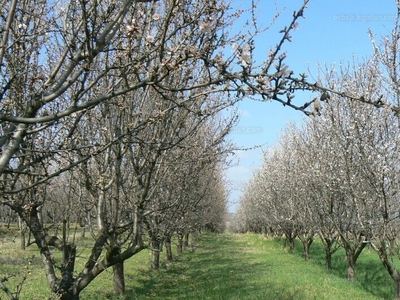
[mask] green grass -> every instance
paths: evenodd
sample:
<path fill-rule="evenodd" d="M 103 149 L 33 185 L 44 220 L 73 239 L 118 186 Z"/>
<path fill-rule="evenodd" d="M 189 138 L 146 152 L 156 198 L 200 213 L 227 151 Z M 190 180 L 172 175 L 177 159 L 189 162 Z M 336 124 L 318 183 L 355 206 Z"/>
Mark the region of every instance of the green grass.
<path fill-rule="evenodd" d="M 224 234 L 204 234 L 195 241 L 192 247 L 187 250 L 170 265 L 162 261 L 161 268 L 157 273 L 150 270 L 150 253 L 146 249 L 125 263 L 125 270 L 127 294 L 126 299 L 287 299 L 391 299 L 393 294 L 392 281 L 373 252 L 367 249 L 361 256 L 357 264 L 356 271 L 357 280 L 351 283 L 346 280 L 346 260 L 343 252 L 336 253 L 333 258 L 333 270 L 329 273 L 324 267 L 324 253 L 321 243 L 314 243 L 311 248 L 311 260 L 306 262 L 301 257 L 302 253 L 301 244 L 297 242 L 295 253 L 291 254 L 283 246 L 283 242 L 252 234 L 242 235 L 228 233 Z M 24 272 L 28 259 L 34 254 L 38 256 L 36 250 L 33 246 L 24 251 L 18 250 L 18 243 L 9 242 L 0 244 L 0 275 L 16 273 L 17 277 L 10 281 L 10 287 L 18 281 Z M 24 287 L 20 299 L 44 299 L 51 296 L 41 266 L 40 258 L 34 257 L 30 273 Z M 106 270 L 81 293 L 81 299 L 123 299 L 113 295 L 112 270 Z M 77 265 L 84 264 L 84 258 L 78 258 Z M 82 257 L 89 252 L 88 247 L 81 253 Z M 0 299 L 5 295 L 0 292 Z"/>
<path fill-rule="evenodd" d="M 359 286 L 366 291 L 374 295 L 380 299 L 392 299 L 394 292 L 394 284 L 388 273 L 384 268 L 377 255 L 374 251 L 367 246 L 363 251 L 356 263 L 356 279 L 354 284 Z M 332 266 L 333 268 L 330 273 L 341 278 L 347 278 L 347 262 L 344 249 L 340 248 L 332 257 Z M 325 265 L 325 254 L 323 245 L 318 239 L 311 245 L 310 254 L 312 258 L 311 262 L 316 265 L 323 266 Z M 302 245 L 299 241 L 296 245 L 296 254 L 303 255 Z M 398 261 L 397 264 L 399 266 Z"/>

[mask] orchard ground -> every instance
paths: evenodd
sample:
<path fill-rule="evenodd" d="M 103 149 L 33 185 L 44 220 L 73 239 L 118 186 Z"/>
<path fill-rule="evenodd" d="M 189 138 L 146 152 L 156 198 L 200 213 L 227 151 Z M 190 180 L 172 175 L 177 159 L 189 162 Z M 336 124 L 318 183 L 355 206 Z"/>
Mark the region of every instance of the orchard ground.
<path fill-rule="evenodd" d="M 125 298 L 113 296 L 112 270 L 106 270 L 81 293 L 81 299 L 293 299 L 391 299 L 393 292 L 392 281 L 372 250 L 367 249 L 361 254 L 356 269 L 356 280 L 350 284 L 347 280 L 345 252 L 339 251 L 333 255 L 333 271 L 327 271 L 324 266 L 324 249 L 318 241 L 311 246 L 311 260 L 303 261 L 301 243 L 296 244 L 295 252 L 290 254 L 284 246 L 284 240 L 269 238 L 254 234 L 234 234 L 230 233 L 218 234 L 205 233 L 195 239 L 181 256 L 175 256 L 174 262 L 169 264 L 163 261 L 160 270 L 155 272 L 150 270 L 150 251 L 145 250 L 125 262 L 125 269 L 127 293 Z M 38 252 L 34 245 L 29 246 L 26 251 L 19 250 L 18 238 L 11 234 L 2 231 L 0 249 L 0 276 L 12 275 L 6 284 L 13 292 L 24 275 L 27 276 L 22 288 L 20 299 L 47 299 L 53 295 L 48 287 Z M 85 257 L 89 252 L 90 238 L 77 239 L 78 249 L 78 256 Z M 86 260 L 77 258 L 77 269 Z M 6 295 L 1 290 L 0 299 L 6 299 Z"/>

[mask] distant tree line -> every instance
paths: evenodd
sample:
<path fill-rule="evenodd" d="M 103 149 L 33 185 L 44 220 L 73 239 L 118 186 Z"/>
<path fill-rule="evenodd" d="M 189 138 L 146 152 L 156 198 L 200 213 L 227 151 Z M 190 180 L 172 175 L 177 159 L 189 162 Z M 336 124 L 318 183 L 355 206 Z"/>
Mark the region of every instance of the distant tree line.
<path fill-rule="evenodd" d="M 342 93 L 325 93 L 314 101 L 315 115 L 304 119 L 301 125 L 288 124 L 277 145 L 265 151 L 263 164 L 246 186 L 232 224 L 234 230 L 240 232 L 254 232 L 285 237 L 292 251 L 297 238 L 304 246 L 304 258 L 309 259 L 309 249 L 316 238 L 320 239 L 325 248 L 327 269 L 332 267 L 332 256 L 340 246 L 345 250 L 348 266 L 348 280 L 354 280 L 356 273 L 356 263 L 365 246 L 373 249 L 395 283 L 395 298 L 400 299 L 400 271 L 398 267 L 400 222 L 400 119 L 398 107 L 400 96 L 398 45 L 399 28 L 397 23 L 391 35 L 383 37 L 379 45 L 371 37 L 375 51 L 371 58 L 363 62 L 355 61 L 346 66 L 340 65 L 321 70 L 320 83 Z M 349 95 L 362 101 L 349 101 L 345 95 Z"/>
<path fill-rule="evenodd" d="M 124 263 L 141 250 L 148 248 L 152 253 L 152 269 L 158 269 L 160 251 L 165 248 L 168 260 L 172 260 L 171 244 L 175 239 L 180 253 L 191 234 L 202 230 L 223 231 L 226 219 L 227 194 L 223 172 L 227 157 L 234 148 L 227 138 L 238 118 L 234 105 L 245 97 L 257 95 L 264 100 L 274 100 L 309 114 L 313 100 L 298 104 L 292 100 L 296 91 L 310 90 L 321 92 L 323 88 L 307 80 L 305 74 L 296 76 L 285 63 L 286 54 L 282 50 L 282 45 L 291 39 L 290 34 L 302 17 L 308 1 L 303 2 L 281 34 L 265 62 L 257 66 L 253 58 L 254 38 L 265 30 L 257 25 L 255 2 L 244 9 L 234 9 L 224 1 L 115 0 L 97 1 L 26 1 L 11 0 L 0 7 L 0 218 L 6 226 L 18 221 L 22 247 L 35 244 L 41 255 L 48 284 L 54 295 L 61 299 L 79 299 L 80 292 L 105 270 L 112 267 L 116 294 L 125 292 Z M 77 230 L 83 235 L 92 236 L 90 250 L 80 271 L 75 264 L 78 251 Z M 245 15 L 253 19 L 235 33 L 232 26 Z M 58 249 L 62 254 L 59 260 L 52 249 Z M 0 287 L 6 291 L 3 279 Z"/>

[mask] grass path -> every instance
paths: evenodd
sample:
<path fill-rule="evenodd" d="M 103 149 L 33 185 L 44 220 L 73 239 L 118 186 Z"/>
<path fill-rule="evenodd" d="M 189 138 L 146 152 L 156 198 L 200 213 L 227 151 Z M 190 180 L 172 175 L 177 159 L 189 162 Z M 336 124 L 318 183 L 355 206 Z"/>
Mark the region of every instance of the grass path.
<path fill-rule="evenodd" d="M 281 300 L 290 299 L 345 299 L 386 299 L 376 296 L 366 289 L 362 281 L 351 283 L 347 282 L 346 278 L 335 272 L 328 273 L 322 265 L 313 260 L 306 262 L 302 259 L 300 253 L 296 254 L 287 253 L 280 242 L 265 239 L 261 236 L 250 234 L 246 235 L 226 234 L 220 235 L 204 234 L 195 243 L 195 247 L 181 256 L 171 265 L 164 265 L 159 272 L 150 272 L 147 266 L 139 269 L 127 276 L 128 286 L 135 290 L 135 297 L 131 296 L 127 299 L 235 299 L 277 299 Z M 390 287 L 390 278 L 386 278 Z M 387 291 L 387 295 L 391 295 L 392 291 Z M 377 296 L 381 291 L 375 290 Z"/>
<path fill-rule="evenodd" d="M 334 270 L 328 273 L 323 266 L 324 262 L 323 248 L 317 243 L 312 245 L 311 252 L 312 260 L 305 262 L 301 256 L 301 248 L 299 243 L 294 254 L 289 253 L 283 247 L 283 241 L 270 240 L 256 234 L 203 234 L 194 242 L 192 247 L 188 249 L 171 264 L 167 264 L 162 260 L 160 271 L 154 272 L 150 270 L 150 252 L 146 250 L 139 253 L 125 263 L 125 271 L 127 294 L 125 298 L 113 297 L 112 269 L 106 270 L 81 293 L 81 299 L 87 300 L 96 299 L 136 299 L 140 300 L 169 299 L 212 299 L 234 300 L 251 299 L 276 300 L 295 299 L 304 300 L 313 299 L 342 300 L 355 299 L 392 299 L 392 281 L 377 259 L 376 255 L 370 250 L 364 251 L 360 257 L 356 271 L 357 280 L 350 284 L 346 279 L 346 262 L 343 253 L 335 254 L 333 261 Z M 47 287 L 39 256 L 33 260 L 32 271 L 24 285 L 21 299 L 48 299 L 52 294 Z M 24 256 L 29 257 L 37 251 L 32 247 L 22 253 L 9 247 L 0 248 L 2 259 L 0 271 L 10 273 L 14 270 L 21 270 L 25 260 Z M 78 258 L 77 265 L 82 265 L 85 259 Z M 0 293 L 0 300 L 5 295 Z M 17 259 L 10 259 L 16 255 Z M 166 255 L 163 251 L 162 258 Z"/>

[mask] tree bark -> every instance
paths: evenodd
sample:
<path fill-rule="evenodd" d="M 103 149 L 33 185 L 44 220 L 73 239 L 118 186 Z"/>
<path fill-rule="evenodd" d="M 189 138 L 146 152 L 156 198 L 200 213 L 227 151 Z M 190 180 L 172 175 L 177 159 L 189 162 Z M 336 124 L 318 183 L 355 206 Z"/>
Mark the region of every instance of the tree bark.
<path fill-rule="evenodd" d="M 18 217 L 18 221 L 20 233 L 20 248 L 21 250 L 25 250 L 26 248 L 26 227 L 23 221 L 19 215 Z"/>
<path fill-rule="evenodd" d="M 37 206 L 32 206 L 25 211 L 25 213 L 29 214 L 29 219 L 30 229 L 34 236 L 36 243 L 40 250 L 48 283 L 53 291 L 58 295 L 59 299 L 66 300 L 78 300 L 80 291 L 77 287 L 73 278 L 76 256 L 76 248 L 74 244 L 67 243 L 66 230 L 67 221 L 63 220 L 63 236 L 62 240 L 56 236 L 50 236 L 46 234 L 41 221 L 41 212 Z M 60 271 L 61 273 L 61 279 L 56 278 L 55 265 L 50 251 L 49 246 L 53 246 L 62 252 L 62 259 Z M 21 211 L 18 211 L 21 217 Z"/>
<path fill-rule="evenodd" d="M 196 241 L 199 235 L 201 234 L 199 230 L 194 230 L 194 232 L 192 234 L 192 241 Z"/>
<path fill-rule="evenodd" d="M 178 232 L 178 237 L 177 252 L 178 254 L 182 254 L 183 250 L 183 234 L 179 233 Z"/>
<path fill-rule="evenodd" d="M 79 300 L 80 298 L 79 291 L 78 293 L 74 287 L 73 287 L 67 290 L 61 290 L 58 294 L 58 299 L 63 300 Z"/>
<path fill-rule="evenodd" d="M 394 277 L 393 279 L 395 282 L 395 295 L 394 299 L 396 300 L 400 300 L 400 277 L 398 273 L 395 279 Z"/>
<path fill-rule="evenodd" d="M 285 240 L 285 244 L 289 244 L 289 252 L 292 253 L 294 252 L 295 247 L 295 243 L 296 235 L 294 234 L 289 233 L 285 233 L 286 238 Z"/>
<path fill-rule="evenodd" d="M 6 226 L 7 230 L 8 229 L 10 228 L 10 224 L 12 220 L 12 210 L 10 209 L 5 218 Z"/>
<path fill-rule="evenodd" d="M 299 239 L 300 239 L 303 245 L 303 256 L 305 261 L 309 260 L 310 254 L 309 256 L 309 251 L 310 247 L 314 240 L 314 233 L 312 232 L 310 232 L 305 234 L 299 235 Z"/>
<path fill-rule="evenodd" d="M 125 288 L 124 268 L 124 262 L 122 262 L 115 264 L 113 267 L 114 288 L 114 292 L 118 295 L 126 294 L 125 293 L 126 289 Z"/>
<path fill-rule="evenodd" d="M 295 248 L 295 239 L 291 239 L 289 242 L 289 247 L 290 245 L 289 252 L 292 253 L 293 253 Z"/>
<path fill-rule="evenodd" d="M 395 292 L 394 299 L 396 300 L 400 300 L 400 273 L 396 269 L 392 262 L 389 259 L 389 258 L 385 252 L 383 255 L 383 251 L 386 251 L 383 248 L 379 254 L 381 261 L 390 275 L 394 282 L 395 286 Z"/>
<path fill-rule="evenodd" d="M 184 236 L 184 242 L 183 246 L 186 248 L 190 247 L 189 246 L 189 233 L 186 233 Z"/>
<path fill-rule="evenodd" d="M 368 243 L 366 243 L 362 241 L 357 241 L 356 243 L 352 244 L 342 235 L 341 236 L 342 243 L 345 250 L 348 263 L 348 281 L 353 281 L 355 277 L 355 265 L 358 258 L 361 253 L 367 244 Z"/>
<path fill-rule="evenodd" d="M 328 231 L 327 235 L 322 232 L 319 233 L 320 238 L 323 243 L 325 247 L 325 265 L 326 269 L 331 270 L 332 268 L 332 255 L 339 249 L 339 245 L 337 242 L 336 234 Z"/>
<path fill-rule="evenodd" d="M 307 241 L 303 243 L 304 253 L 304 259 L 305 261 L 309 260 L 310 255 L 309 254 L 309 250 L 311 245 L 313 241 L 312 238 L 311 240 L 307 240 Z"/>
<path fill-rule="evenodd" d="M 166 253 L 167 262 L 172 262 L 173 260 L 173 256 L 171 244 L 171 237 L 167 237 L 165 241 L 165 245 Z"/>
<path fill-rule="evenodd" d="M 65 218 L 63 221 L 63 238 L 61 247 L 62 249 L 62 263 L 61 268 L 62 282 L 61 286 L 66 286 L 71 290 L 72 294 L 76 294 L 79 300 L 79 293 L 74 286 L 74 281 L 73 274 L 75 267 L 76 253 L 76 249 L 75 245 L 67 244 L 67 221 Z M 75 297 L 74 295 L 71 296 Z"/>
<path fill-rule="evenodd" d="M 161 251 L 160 247 L 160 243 L 157 241 L 152 241 L 152 254 L 151 269 L 155 271 L 159 269 L 160 255 L 160 251 Z"/>
<path fill-rule="evenodd" d="M 348 267 L 347 273 L 347 277 L 348 281 L 353 281 L 355 277 L 355 264 L 354 255 L 351 253 L 347 253 L 347 251 L 346 250 L 347 255 Z"/>
<path fill-rule="evenodd" d="M 113 275 L 114 289 L 114 293 L 117 295 L 121 295 L 125 294 L 126 289 L 125 288 L 124 265 L 124 261 L 120 261 L 113 265 Z M 114 245 L 110 251 L 109 254 L 111 253 L 113 257 L 114 256 L 121 254 L 121 249 L 115 242 L 117 238 L 114 234 L 113 236 L 109 237 L 112 241 L 111 245 Z"/>
<path fill-rule="evenodd" d="M 326 256 L 326 260 L 325 265 L 326 269 L 331 270 L 332 268 L 332 245 L 326 245 L 325 252 Z"/>
<path fill-rule="evenodd" d="M 371 245 L 375 252 L 378 254 L 379 258 L 393 280 L 394 281 L 395 289 L 394 299 L 396 300 L 400 300 L 400 272 L 398 271 L 393 263 L 393 261 L 388 255 L 387 251 L 391 251 L 388 249 L 385 241 L 381 241 L 379 246 L 374 245 L 376 244 L 371 243 Z"/>

